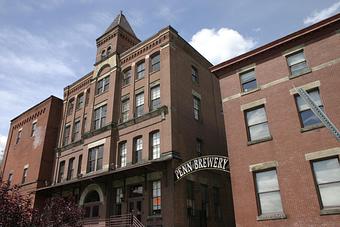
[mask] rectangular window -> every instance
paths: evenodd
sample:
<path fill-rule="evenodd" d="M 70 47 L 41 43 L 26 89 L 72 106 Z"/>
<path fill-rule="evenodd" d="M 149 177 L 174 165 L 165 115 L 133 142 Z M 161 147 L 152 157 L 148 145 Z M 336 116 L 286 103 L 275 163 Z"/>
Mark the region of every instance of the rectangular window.
<path fill-rule="evenodd" d="M 217 218 L 221 218 L 222 216 L 221 208 L 220 197 L 220 192 L 219 188 L 215 187 L 213 187 L 213 195 L 214 211 L 215 215 Z"/>
<path fill-rule="evenodd" d="M 102 145 L 89 149 L 88 159 L 87 172 L 87 173 L 100 170 L 102 169 L 103 157 L 103 151 L 104 145 Z"/>
<path fill-rule="evenodd" d="M 296 97 L 295 95 L 297 105 L 298 107 L 299 114 L 301 125 L 303 128 L 308 127 L 315 125 L 319 125 L 322 124 L 322 123 L 319 118 L 315 115 L 305 101 L 298 95 Z M 323 111 L 323 107 L 324 108 L 320 98 L 319 92 L 318 90 L 314 90 L 312 91 L 307 91 L 309 95 L 316 105 L 320 107 Z"/>
<path fill-rule="evenodd" d="M 194 119 L 199 120 L 201 116 L 200 115 L 201 106 L 201 102 L 200 98 L 199 98 L 195 96 L 193 96 L 193 107 Z"/>
<path fill-rule="evenodd" d="M 134 145 L 135 149 L 134 149 L 135 151 L 134 162 L 137 163 L 142 161 L 142 157 L 143 143 L 142 137 L 141 137 L 134 139 Z"/>
<path fill-rule="evenodd" d="M 196 138 L 196 151 L 198 155 L 198 156 L 202 156 L 202 140 L 198 138 Z"/>
<path fill-rule="evenodd" d="M 140 63 L 137 65 L 137 71 L 136 80 L 138 80 L 144 78 L 145 70 L 145 63 L 144 61 Z"/>
<path fill-rule="evenodd" d="M 131 70 L 130 68 L 124 71 L 123 70 L 122 85 L 123 86 L 130 84 L 131 78 Z"/>
<path fill-rule="evenodd" d="M 98 80 L 96 88 L 96 93 L 97 95 L 102 93 L 108 90 L 109 88 L 109 76 L 106 77 L 102 79 Z"/>
<path fill-rule="evenodd" d="M 34 137 L 36 133 L 37 126 L 37 122 L 33 122 L 35 123 L 32 123 L 31 136 Z"/>
<path fill-rule="evenodd" d="M 191 68 L 192 81 L 196 83 L 199 83 L 199 79 L 198 72 L 197 67 L 196 69 L 193 65 Z"/>
<path fill-rule="evenodd" d="M 116 188 L 115 192 L 116 190 L 115 205 L 116 205 L 115 209 L 114 213 L 115 211 L 115 215 L 121 215 L 122 211 L 122 207 L 123 193 L 123 189 L 121 188 Z"/>
<path fill-rule="evenodd" d="M 151 111 L 158 109 L 160 106 L 160 85 L 158 85 L 151 88 L 151 103 L 150 107 Z"/>
<path fill-rule="evenodd" d="M 242 89 L 243 92 L 247 92 L 249 91 L 257 88 L 257 84 L 256 80 L 255 69 L 252 69 L 245 72 L 241 73 L 240 74 L 240 78 Z"/>
<path fill-rule="evenodd" d="M 287 56 L 287 62 L 290 69 L 291 75 L 296 76 L 294 75 L 299 75 L 305 73 L 309 71 L 309 68 L 306 61 L 303 50 L 300 50 Z"/>
<path fill-rule="evenodd" d="M 60 183 L 63 179 L 64 175 L 65 161 L 61 161 L 59 165 L 59 169 L 57 182 Z"/>
<path fill-rule="evenodd" d="M 257 197 L 260 215 L 266 214 L 277 213 L 281 213 L 283 212 L 280 193 L 276 170 L 275 169 L 273 170 L 269 170 L 255 173 L 256 189 L 257 193 Z"/>
<path fill-rule="evenodd" d="M 153 181 L 152 184 L 152 215 L 157 215 L 161 214 L 161 181 L 159 180 L 157 181 Z"/>
<path fill-rule="evenodd" d="M 202 213 L 207 219 L 209 212 L 209 198 L 208 185 L 202 184 L 201 185 L 201 193 L 202 209 L 201 207 L 202 211 Z"/>
<path fill-rule="evenodd" d="M 104 126 L 105 126 L 106 117 L 107 109 L 107 105 L 104 105 L 100 107 L 96 109 L 95 108 L 94 115 L 94 130 L 96 130 Z"/>
<path fill-rule="evenodd" d="M 329 158 L 329 159 L 313 161 L 312 165 L 318 192 L 322 209 L 340 207 L 340 166 L 339 157 Z"/>
<path fill-rule="evenodd" d="M 63 142 L 63 146 L 65 146 L 69 143 L 70 131 L 70 127 L 71 129 L 70 125 L 66 125 L 68 126 L 65 126 L 64 133 Z"/>
<path fill-rule="evenodd" d="M 73 165 L 75 157 L 74 159 L 74 157 L 70 159 L 69 160 L 68 169 L 67 176 L 67 180 L 71 180 L 73 176 L 74 169 Z"/>
<path fill-rule="evenodd" d="M 125 98 L 127 99 L 122 100 L 121 107 L 121 121 L 124 122 L 128 121 L 129 119 L 129 98 Z"/>
<path fill-rule="evenodd" d="M 81 109 L 84 105 L 84 94 L 82 93 L 80 94 L 79 94 L 77 98 L 76 109 Z"/>
<path fill-rule="evenodd" d="M 74 105 L 74 99 L 72 98 L 73 99 L 69 100 L 67 108 L 67 115 L 71 115 L 73 111 Z"/>
<path fill-rule="evenodd" d="M 136 113 L 135 111 L 136 117 L 139 117 L 143 115 L 144 113 L 144 92 L 142 92 L 136 95 Z"/>
<path fill-rule="evenodd" d="M 267 119 L 265 110 L 264 106 L 259 106 L 261 107 L 257 107 L 254 109 L 248 110 L 245 112 L 247 124 L 248 132 L 248 141 L 256 141 L 258 140 L 270 138 L 270 134 Z"/>
<path fill-rule="evenodd" d="M 125 167 L 127 163 L 127 143 L 125 142 L 121 143 L 120 143 L 119 147 L 120 161 L 120 167 Z"/>
<path fill-rule="evenodd" d="M 152 159 L 154 159 L 160 158 L 160 132 L 158 131 L 156 132 L 151 133 L 150 138 L 151 138 L 150 145 L 151 143 Z"/>
<path fill-rule="evenodd" d="M 13 179 L 13 173 L 9 173 L 8 178 L 8 182 L 7 180 L 8 185 L 11 185 L 11 183 Z"/>
<path fill-rule="evenodd" d="M 187 202 L 187 215 L 190 216 L 194 216 L 195 212 L 195 208 L 194 193 L 194 182 L 187 180 L 186 183 Z"/>
<path fill-rule="evenodd" d="M 157 54 L 152 56 L 151 59 L 151 72 L 155 72 L 160 70 L 160 55 L 159 53 Z"/>
<path fill-rule="evenodd" d="M 75 122 L 73 128 L 73 132 L 72 141 L 78 141 L 80 138 L 80 120 L 79 120 Z"/>
<path fill-rule="evenodd" d="M 82 162 L 82 155 L 79 155 L 78 161 L 77 174 L 77 175 L 81 174 Z"/>
<path fill-rule="evenodd" d="M 26 183 L 28 171 L 28 168 L 24 168 L 23 172 L 22 183 L 21 181 L 22 184 Z"/>
<path fill-rule="evenodd" d="M 16 144 L 18 144 L 21 138 L 22 134 L 22 130 L 19 130 L 17 134 L 16 140 Z"/>

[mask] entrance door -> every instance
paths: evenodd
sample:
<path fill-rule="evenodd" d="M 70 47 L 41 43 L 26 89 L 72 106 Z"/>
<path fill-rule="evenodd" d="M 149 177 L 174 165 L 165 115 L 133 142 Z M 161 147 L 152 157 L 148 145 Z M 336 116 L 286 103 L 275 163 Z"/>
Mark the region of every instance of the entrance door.
<path fill-rule="evenodd" d="M 139 221 L 141 221 L 142 216 L 143 212 L 143 208 L 142 204 L 143 198 L 130 198 L 129 201 L 129 213 L 131 213 L 135 216 L 136 216 Z"/>

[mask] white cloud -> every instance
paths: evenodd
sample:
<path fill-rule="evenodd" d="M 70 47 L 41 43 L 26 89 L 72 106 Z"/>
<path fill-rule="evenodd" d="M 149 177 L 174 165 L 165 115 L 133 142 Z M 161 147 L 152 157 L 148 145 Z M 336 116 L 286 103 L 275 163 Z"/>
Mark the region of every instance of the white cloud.
<path fill-rule="evenodd" d="M 327 18 L 339 12 L 340 10 L 340 0 L 329 7 L 320 11 L 314 11 L 311 16 L 308 16 L 308 17 L 303 20 L 305 21 L 303 21 L 305 25 L 313 24 L 317 22 Z"/>
<path fill-rule="evenodd" d="M 209 29 L 205 28 L 202 29 L 192 36 L 191 40 L 189 43 L 204 56 L 210 61 L 214 64 L 216 64 L 236 56 L 246 52 L 255 47 L 256 43 L 252 38 L 247 38 L 241 35 L 239 32 L 229 28 L 220 28 L 219 30 L 213 29 Z"/>
<path fill-rule="evenodd" d="M 7 138 L 8 137 L 0 134 L 0 162 L 2 159 L 4 150 L 6 145 Z"/>

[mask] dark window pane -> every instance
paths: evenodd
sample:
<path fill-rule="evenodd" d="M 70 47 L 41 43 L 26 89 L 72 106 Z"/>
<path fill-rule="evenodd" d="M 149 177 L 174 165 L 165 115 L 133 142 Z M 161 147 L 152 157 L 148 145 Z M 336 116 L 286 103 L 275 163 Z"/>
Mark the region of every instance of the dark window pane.
<path fill-rule="evenodd" d="M 98 217 L 99 215 L 99 206 L 97 205 L 95 206 L 93 206 L 92 209 L 92 217 Z"/>
<path fill-rule="evenodd" d="M 321 122 L 311 110 L 307 110 L 300 113 L 301 114 L 301 118 L 303 126 L 303 127 L 312 126 L 310 125 L 320 124 Z"/>
<path fill-rule="evenodd" d="M 256 80 L 252 80 L 254 81 L 245 82 L 247 83 L 242 84 L 243 91 L 246 92 L 257 88 L 257 85 Z"/>

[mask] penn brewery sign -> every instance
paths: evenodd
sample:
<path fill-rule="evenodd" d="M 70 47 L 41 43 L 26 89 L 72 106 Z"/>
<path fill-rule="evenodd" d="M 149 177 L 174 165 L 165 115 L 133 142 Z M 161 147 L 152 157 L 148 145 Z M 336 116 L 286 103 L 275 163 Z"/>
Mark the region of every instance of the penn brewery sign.
<path fill-rule="evenodd" d="M 228 167 L 228 157 L 215 155 L 206 155 L 208 156 L 203 156 L 192 159 L 182 164 L 175 169 L 175 172 L 176 180 L 180 180 L 183 177 L 197 171 L 209 169 L 217 170 L 227 172 L 229 172 Z"/>

